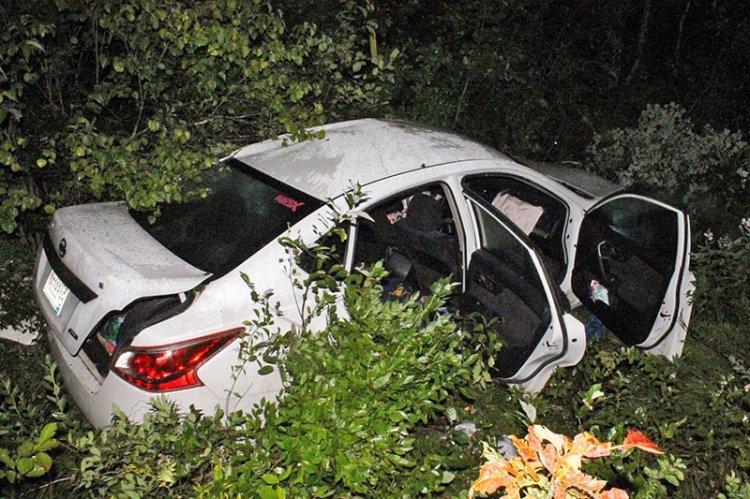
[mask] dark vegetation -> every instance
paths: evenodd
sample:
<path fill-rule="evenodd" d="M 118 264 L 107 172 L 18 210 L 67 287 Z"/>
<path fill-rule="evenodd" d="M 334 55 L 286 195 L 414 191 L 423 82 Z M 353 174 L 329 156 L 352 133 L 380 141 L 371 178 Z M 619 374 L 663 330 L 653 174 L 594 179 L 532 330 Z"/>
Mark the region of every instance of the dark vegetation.
<path fill-rule="evenodd" d="M 304 140 L 306 126 L 362 116 L 404 118 L 457 131 L 517 156 L 575 164 L 689 209 L 693 225 L 693 268 L 697 276 L 692 325 L 683 357 L 674 364 L 620 347 L 613 339 L 591 347 L 582 364 L 555 377 L 542 395 L 532 400 L 537 421 L 569 436 L 587 428 L 601 437 L 635 426 L 661 444 L 672 456 L 666 461 L 642 460 L 635 469 L 604 465 L 591 471 L 632 492 L 668 497 L 739 497 L 750 494 L 750 337 L 750 184 L 749 128 L 750 4 L 739 0 L 509 1 L 334 0 L 163 2 L 149 1 L 8 0 L 0 6 L 0 324 L 38 328 L 29 283 L 39 236 L 56 206 L 102 199 L 125 199 L 132 207 L 158 211 L 159 202 L 178 202 L 194 195 L 184 185 L 233 147 L 283 132 Z M 372 326 L 371 336 L 356 335 L 355 323 L 336 322 L 329 337 L 301 343 L 291 376 L 299 381 L 282 404 L 259 407 L 257 415 L 233 415 L 228 425 L 218 416 L 192 414 L 183 422 L 168 404 L 160 401 L 153 416 L 139 427 L 120 420 L 106 431 L 92 431 L 68 404 L 45 354 L 44 340 L 32 347 L 0 342 L 0 453 L 0 496 L 230 496 L 312 496 L 460 494 L 477 474 L 481 442 L 526 432 L 519 394 L 491 383 L 483 388 L 483 358 L 465 352 L 493 339 L 457 343 L 445 318 L 429 318 L 438 303 L 389 306 L 367 298 L 378 292 L 376 279 L 350 282 L 349 300 L 364 313 L 394 314 L 412 325 L 397 332 Z M 397 341 L 436 354 L 426 365 L 388 350 Z M 328 362 L 332 383 L 313 387 L 305 367 Z M 320 402 L 321 394 L 341 402 L 335 420 Z M 468 420 L 480 428 L 472 439 L 455 427 Z M 361 359 L 362 377 L 346 377 L 353 359 Z M 334 336 L 338 357 L 330 353 Z"/>

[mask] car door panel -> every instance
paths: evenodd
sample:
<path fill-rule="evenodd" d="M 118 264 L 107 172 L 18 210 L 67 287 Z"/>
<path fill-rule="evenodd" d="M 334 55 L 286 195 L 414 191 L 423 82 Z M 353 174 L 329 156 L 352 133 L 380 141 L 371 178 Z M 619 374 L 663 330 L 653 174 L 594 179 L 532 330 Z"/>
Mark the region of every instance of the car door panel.
<path fill-rule="evenodd" d="M 502 377 L 509 377 L 517 373 L 538 343 L 550 321 L 550 311 L 548 306 L 540 304 L 544 301 L 522 277 L 499 258 L 483 249 L 479 249 L 472 256 L 467 279 L 466 300 L 466 307 L 489 317 L 499 317 L 501 321 L 499 327 L 504 346 L 496 360 L 497 372 Z"/>
<path fill-rule="evenodd" d="M 472 226 L 476 232 L 477 248 L 470 256 L 462 302 L 463 311 L 480 313 L 497 332 L 504 344 L 495 361 L 496 375 L 508 383 L 519 384 L 532 391 L 541 389 L 555 368 L 562 365 L 573 365 L 580 361 L 586 344 L 582 325 L 574 319 L 568 321 L 561 313 L 552 282 L 543 265 L 542 260 L 524 234 L 485 200 L 467 193 L 467 201 L 474 216 Z"/>
<path fill-rule="evenodd" d="M 692 275 L 686 262 L 689 257 L 689 224 L 686 216 L 677 209 L 646 197 L 629 194 L 620 194 L 604 201 L 587 213 L 581 226 L 575 263 L 571 282 L 574 294 L 591 310 L 625 343 L 647 349 L 653 349 L 670 357 L 680 355 L 690 313 L 688 296 L 692 287 Z M 658 345 L 666 341 L 667 347 Z"/>

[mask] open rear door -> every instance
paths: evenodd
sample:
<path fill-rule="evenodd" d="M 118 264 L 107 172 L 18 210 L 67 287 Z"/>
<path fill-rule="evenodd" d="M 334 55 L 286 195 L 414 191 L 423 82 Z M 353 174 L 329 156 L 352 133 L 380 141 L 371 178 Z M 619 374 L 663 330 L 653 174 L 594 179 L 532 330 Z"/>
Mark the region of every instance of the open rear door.
<path fill-rule="evenodd" d="M 495 360 L 496 375 L 507 383 L 520 384 L 530 391 L 540 390 L 556 367 L 576 365 L 582 357 L 585 349 L 585 336 L 582 324 L 568 314 L 561 314 L 554 286 L 537 254 L 521 231 L 483 199 L 471 197 L 467 199 L 473 211 L 480 246 L 470 257 L 463 298 L 464 310 L 479 312 L 486 318 L 497 318 L 496 327 L 504 345 Z"/>
<path fill-rule="evenodd" d="M 635 345 L 646 350 L 672 358 L 681 355 L 692 306 L 693 275 L 689 269 L 690 238 L 688 218 L 683 212 L 665 204 L 649 198 L 632 194 L 620 194 L 607 199 L 589 211 L 584 218 L 579 233 L 572 283 L 573 293 L 615 333 L 625 344 Z"/>

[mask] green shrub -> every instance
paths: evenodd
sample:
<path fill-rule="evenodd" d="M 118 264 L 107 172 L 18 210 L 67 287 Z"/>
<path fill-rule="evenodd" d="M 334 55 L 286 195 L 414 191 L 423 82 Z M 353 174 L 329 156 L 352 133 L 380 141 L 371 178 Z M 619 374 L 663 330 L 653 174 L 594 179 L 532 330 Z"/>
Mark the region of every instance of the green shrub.
<path fill-rule="evenodd" d="M 57 423 L 48 423 L 35 439 L 24 440 L 13 453 L 4 448 L 0 448 L 0 480 L 7 479 L 12 485 L 23 479 L 42 477 L 52 468 L 52 459 L 47 452 L 58 446 L 60 442 L 53 438 L 57 430 Z"/>
<path fill-rule="evenodd" d="M 7 26 L 0 38 L 0 230 L 14 232 L 24 212 L 53 212 L 56 206 L 92 199 L 125 199 L 131 207 L 153 210 L 159 203 L 178 202 L 200 191 L 192 185 L 202 171 L 237 146 L 287 132 L 296 141 L 308 137 L 304 128 L 347 116 L 373 113 L 386 102 L 398 50 L 380 52 L 374 25 L 368 23 L 368 14 L 353 3 L 339 4 L 339 21 L 325 31 L 305 20 L 288 25 L 282 12 L 265 1 L 207 0 L 164 4 L 155 0 L 103 1 L 92 8 L 89 2 L 73 1 L 17 3 L 12 9 L 0 6 L 0 24 Z"/>
<path fill-rule="evenodd" d="M 683 485 L 666 493 L 667 497 L 712 497 L 722 486 L 723 477 L 733 471 L 742 481 L 750 478 L 750 448 L 746 437 L 750 428 L 750 407 L 747 390 L 750 379 L 747 365 L 739 359 L 720 356 L 694 333 L 688 340 L 683 357 L 675 363 L 641 352 L 634 348 L 622 348 L 612 352 L 593 345 L 584 360 L 564 377 L 556 375 L 535 402 L 541 420 L 550 421 L 573 432 L 581 428 L 590 428 L 600 439 L 610 429 L 622 435 L 627 427 L 638 428 L 658 441 L 666 451 L 683 460 L 687 467 Z M 597 470 L 600 476 L 630 490 L 639 491 L 639 484 L 621 476 L 617 479 L 617 469 L 604 472 Z M 599 386 L 600 396 L 593 398 L 585 396 L 595 384 Z M 571 400 L 584 402 L 570 405 Z M 713 338 L 719 344 L 722 338 Z"/>
<path fill-rule="evenodd" d="M 35 253 L 31 245 L 19 237 L 0 233 L 0 329 L 11 327 L 18 329 L 30 334 L 41 330 L 40 317 L 31 286 L 33 275 Z"/>
<path fill-rule="evenodd" d="M 587 150 L 589 168 L 626 186 L 643 190 L 679 204 L 686 204 L 699 219 L 699 226 L 706 227 L 726 220 L 727 213 L 738 217 L 747 215 L 750 196 L 750 148 L 740 132 L 718 131 L 707 125 L 699 132 L 683 107 L 673 103 L 666 105 L 648 105 L 641 115 L 637 125 L 632 128 L 619 128 L 595 135 Z"/>
<path fill-rule="evenodd" d="M 734 473 L 731 473 L 725 477 L 725 483 L 724 492 L 718 494 L 716 499 L 745 499 L 750 497 L 750 482 L 739 480 Z"/>
<path fill-rule="evenodd" d="M 42 202 L 37 184 L 33 180 L 34 174 L 54 160 L 53 153 L 44 147 L 29 154 L 34 156 L 31 161 L 26 161 L 30 149 L 40 147 L 38 143 L 30 143 L 23 131 L 23 116 L 26 110 L 25 101 L 40 78 L 43 70 L 44 48 L 42 44 L 54 30 L 53 26 L 34 16 L 17 15 L 4 5 L 0 5 L 0 25 L 4 26 L 0 33 L 0 231 L 11 232 L 16 228 L 16 218 L 20 212 L 38 208 Z"/>
<path fill-rule="evenodd" d="M 743 218 L 737 234 L 716 236 L 710 230 L 704 233 L 702 240 L 692 252 L 693 267 L 696 274 L 696 289 L 693 299 L 695 316 L 705 321 L 712 320 L 729 322 L 735 324 L 748 324 L 750 320 L 750 248 L 750 218 Z"/>
<path fill-rule="evenodd" d="M 74 446 L 81 459 L 76 469 L 69 470 L 72 487 L 77 495 L 83 494 L 95 497 L 147 497 L 156 495 L 178 497 L 188 497 L 193 495 L 193 485 L 210 479 L 215 462 L 229 460 L 236 451 L 235 446 L 245 435 L 241 428 L 225 423 L 220 412 L 212 416 L 205 416 L 193 411 L 181 415 L 165 398 L 154 399 L 154 410 L 145 417 L 142 423 L 137 425 L 130 423 L 122 413 L 117 414 L 112 426 L 96 431 L 81 431 L 71 435 L 70 444 Z"/>
<path fill-rule="evenodd" d="M 382 288 L 379 283 L 385 269 L 379 263 L 365 276 L 349 276 L 343 299 L 351 316 L 347 319 L 334 319 L 325 332 L 293 335 L 287 345 L 288 351 L 282 367 L 288 374 L 290 382 L 277 406 L 263 405 L 263 428 L 254 423 L 252 439 L 235 458 L 222 466 L 221 479 L 200 491 L 205 495 L 265 497 L 278 487 L 293 497 L 326 495 L 331 493 L 377 495 L 394 489 L 435 490 L 453 478 L 440 455 L 415 453 L 414 429 L 427 423 L 446 410 L 444 403 L 450 392 L 470 383 L 473 359 L 462 358 L 459 352 L 462 340 L 449 316 L 441 311 L 450 288 L 446 280 L 435 283 L 431 294 L 421 301 L 415 295 L 404 301 L 382 300 Z"/>
<path fill-rule="evenodd" d="M 60 444 L 66 440 L 60 435 L 62 430 L 66 429 L 70 420 L 67 414 L 67 403 L 60 386 L 56 366 L 48 354 L 42 364 L 44 371 L 39 372 L 33 362 L 29 362 L 31 355 L 21 355 L 14 358 L 16 363 L 21 362 L 29 372 L 33 372 L 38 377 L 32 381 L 23 377 L 16 381 L 7 373 L 5 363 L 0 363 L 0 497 L 15 496 L 16 492 L 27 490 L 26 488 L 38 486 L 42 476 L 53 475 L 65 467 L 58 466 L 58 456 L 65 453 Z"/>

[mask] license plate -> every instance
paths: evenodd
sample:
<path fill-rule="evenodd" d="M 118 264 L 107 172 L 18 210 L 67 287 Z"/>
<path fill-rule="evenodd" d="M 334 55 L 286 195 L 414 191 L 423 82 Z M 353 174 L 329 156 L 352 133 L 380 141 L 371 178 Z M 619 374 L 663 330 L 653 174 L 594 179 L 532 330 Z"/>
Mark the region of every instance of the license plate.
<path fill-rule="evenodd" d="M 70 292 L 70 290 L 60 279 L 52 269 L 43 287 L 43 292 L 57 317 L 59 315 Z"/>

